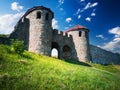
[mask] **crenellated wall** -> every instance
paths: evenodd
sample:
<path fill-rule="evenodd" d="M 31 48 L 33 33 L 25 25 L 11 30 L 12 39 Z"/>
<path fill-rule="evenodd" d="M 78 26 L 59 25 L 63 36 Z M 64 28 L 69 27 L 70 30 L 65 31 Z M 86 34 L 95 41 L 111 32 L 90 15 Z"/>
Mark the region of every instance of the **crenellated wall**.
<path fill-rule="evenodd" d="M 93 63 L 106 64 L 120 64 L 120 54 L 110 52 L 95 46 L 91 45 L 90 46 L 90 54 L 91 52 L 92 61 Z"/>
<path fill-rule="evenodd" d="M 53 36 L 57 36 L 71 40 L 72 40 L 72 35 L 69 34 L 59 30 L 55 29 L 53 31 Z"/>
<path fill-rule="evenodd" d="M 69 34 L 55 29 L 54 28 L 53 33 L 52 42 L 57 44 L 58 46 L 58 48 L 57 48 L 60 54 L 59 58 L 60 57 L 62 59 L 69 59 L 78 60 L 77 54 L 75 48 L 75 44 L 74 46 L 72 35 Z M 70 49 L 68 51 L 64 51 L 64 47 L 68 47 Z M 55 48 L 54 46 L 53 48 Z"/>

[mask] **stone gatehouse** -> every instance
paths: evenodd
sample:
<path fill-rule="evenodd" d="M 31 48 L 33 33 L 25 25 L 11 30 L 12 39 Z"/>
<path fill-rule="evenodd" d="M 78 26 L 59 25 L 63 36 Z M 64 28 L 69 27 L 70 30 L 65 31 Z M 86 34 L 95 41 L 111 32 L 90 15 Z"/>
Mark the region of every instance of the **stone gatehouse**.
<path fill-rule="evenodd" d="M 13 32 L 11 33 L 9 38 L 13 38 L 17 39 L 22 40 L 24 41 L 26 46 L 27 46 L 27 50 L 33 52 L 42 54 L 50 56 L 51 54 L 52 49 L 55 48 L 58 50 L 58 58 L 62 59 L 66 59 L 77 60 L 84 62 L 88 62 L 90 61 L 95 63 L 108 64 L 112 63 L 119 64 L 120 62 L 120 55 L 110 52 L 107 51 L 92 45 L 89 45 L 89 29 L 80 25 L 76 25 L 76 26 L 64 32 L 57 30 L 52 28 L 52 20 L 54 17 L 54 13 L 48 8 L 41 6 L 37 6 L 28 10 L 20 19 L 16 25 Z M 114 56 L 111 59 L 110 55 Z"/>

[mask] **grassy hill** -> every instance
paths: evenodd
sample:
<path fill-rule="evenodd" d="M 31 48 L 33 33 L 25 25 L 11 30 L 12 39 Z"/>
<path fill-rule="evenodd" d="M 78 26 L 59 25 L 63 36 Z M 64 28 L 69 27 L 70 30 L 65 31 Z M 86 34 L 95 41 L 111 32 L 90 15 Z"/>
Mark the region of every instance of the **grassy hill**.
<path fill-rule="evenodd" d="M 46 56 L 36 54 L 25 51 L 22 56 L 14 53 L 10 53 L 6 48 L 0 46 L 0 90 L 120 90 L 119 86 L 120 84 L 120 66 L 118 65 L 111 65 L 105 66 L 97 64 L 85 63 L 81 63 L 69 61 L 61 60 L 53 58 Z"/>

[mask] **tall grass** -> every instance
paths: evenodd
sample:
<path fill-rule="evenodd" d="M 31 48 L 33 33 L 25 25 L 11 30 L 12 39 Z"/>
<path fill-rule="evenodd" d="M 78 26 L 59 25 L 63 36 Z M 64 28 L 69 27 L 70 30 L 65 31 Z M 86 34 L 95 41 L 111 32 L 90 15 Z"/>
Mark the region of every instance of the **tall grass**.
<path fill-rule="evenodd" d="M 2 48 L 3 50 L 1 55 L 3 55 L 2 60 L 0 60 L 0 90 L 119 90 L 120 80 L 119 74 L 120 72 L 120 66 L 111 65 L 107 66 L 99 65 L 100 64 L 81 63 L 77 63 L 69 61 L 65 61 L 50 57 L 32 53 L 26 51 L 21 55 L 13 53 L 9 53 L 5 47 L 0 45 L 0 53 Z"/>

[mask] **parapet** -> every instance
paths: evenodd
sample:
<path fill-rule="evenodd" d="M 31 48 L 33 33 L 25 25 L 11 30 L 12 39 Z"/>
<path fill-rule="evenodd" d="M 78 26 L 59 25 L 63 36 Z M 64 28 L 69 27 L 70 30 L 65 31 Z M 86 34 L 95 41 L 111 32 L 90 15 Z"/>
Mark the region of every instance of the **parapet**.
<path fill-rule="evenodd" d="M 53 31 L 54 36 L 55 35 L 62 35 L 60 36 L 65 37 L 72 38 L 72 35 L 69 34 L 65 32 L 55 29 Z"/>

